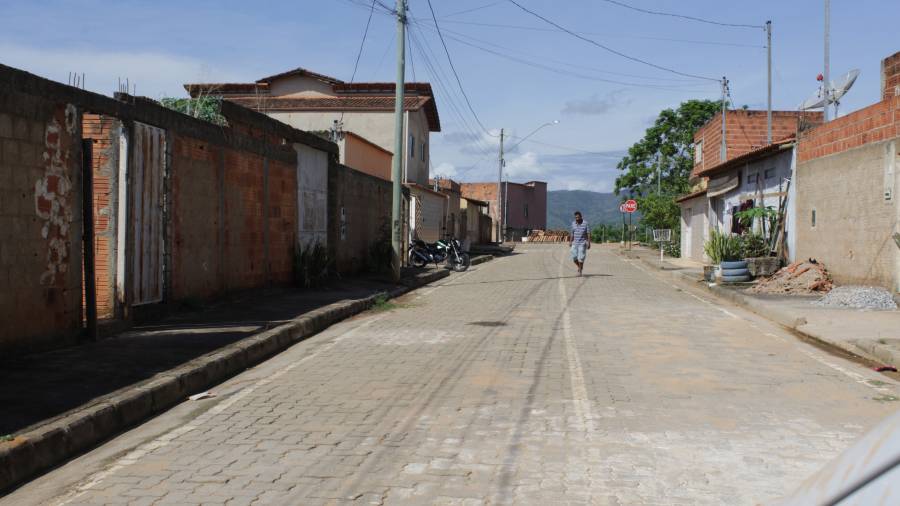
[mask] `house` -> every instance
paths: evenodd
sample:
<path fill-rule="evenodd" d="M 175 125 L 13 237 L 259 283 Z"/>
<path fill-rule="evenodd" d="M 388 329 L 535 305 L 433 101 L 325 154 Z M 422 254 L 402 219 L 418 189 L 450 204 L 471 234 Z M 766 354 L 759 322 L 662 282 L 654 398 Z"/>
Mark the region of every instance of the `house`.
<path fill-rule="evenodd" d="M 882 60 L 881 101 L 801 133 L 798 144 L 796 183 L 797 192 L 796 249 L 798 258 L 814 258 L 824 263 L 837 282 L 848 284 L 874 284 L 900 291 L 900 179 L 896 176 L 900 167 L 900 51 Z"/>
<path fill-rule="evenodd" d="M 429 187 L 413 183 L 404 185 L 409 189 L 410 194 L 409 209 L 409 239 L 419 239 L 432 244 L 445 236 L 448 195 Z"/>
<path fill-rule="evenodd" d="M 505 240 L 517 241 L 529 234 L 531 230 L 542 230 L 546 228 L 547 218 L 547 182 L 531 181 L 524 183 L 517 183 L 505 182 L 501 185 L 502 191 L 498 200 L 498 185 L 494 183 L 464 183 L 460 185 L 462 196 L 490 203 L 489 213 L 494 223 L 495 228 L 492 238 L 496 242 L 500 236 Z M 502 223 L 505 232 L 499 232 Z"/>
<path fill-rule="evenodd" d="M 706 259 L 703 247 L 712 229 L 739 234 L 744 229 L 734 215 L 739 211 L 756 206 L 770 206 L 777 209 L 786 195 L 793 168 L 793 152 L 797 131 L 821 123 L 822 113 L 787 111 L 772 111 L 773 144 L 767 143 L 767 112 L 763 110 L 741 110 L 725 111 L 725 159 L 722 158 L 722 114 L 717 114 L 694 133 L 694 164 L 690 179 L 693 191 L 675 200 L 681 208 L 681 241 L 682 257 L 702 262 Z M 792 213 L 791 200 L 785 203 L 788 214 Z M 793 239 L 793 228 L 788 225 L 785 229 Z"/>
<path fill-rule="evenodd" d="M 484 244 L 490 242 L 495 228 L 491 219 L 488 213 L 489 203 L 471 198 L 461 197 L 460 202 L 461 213 L 460 230 L 459 236 L 461 240 L 466 241 L 470 244 Z"/>
<path fill-rule="evenodd" d="M 349 131 L 390 152 L 395 150 L 394 127 L 395 83 L 371 82 L 349 83 L 302 68 L 299 68 L 260 79 L 252 83 L 215 83 L 185 84 L 185 88 L 192 97 L 207 95 L 220 96 L 227 100 L 264 113 L 298 129 L 309 131 Z M 403 133 L 402 182 L 427 186 L 429 177 L 430 132 L 440 132 L 440 122 L 434 94 L 429 83 L 405 83 Z"/>
<path fill-rule="evenodd" d="M 461 191 L 459 183 L 449 178 L 438 178 L 430 181 L 430 185 L 440 192 L 447 196 L 447 210 L 445 215 L 446 227 L 445 233 L 456 238 L 462 238 L 461 227 L 462 220 L 461 199 Z"/>
<path fill-rule="evenodd" d="M 392 152 L 350 131 L 343 131 L 335 140 L 339 149 L 339 162 L 346 166 L 369 175 L 388 181 L 392 181 Z"/>

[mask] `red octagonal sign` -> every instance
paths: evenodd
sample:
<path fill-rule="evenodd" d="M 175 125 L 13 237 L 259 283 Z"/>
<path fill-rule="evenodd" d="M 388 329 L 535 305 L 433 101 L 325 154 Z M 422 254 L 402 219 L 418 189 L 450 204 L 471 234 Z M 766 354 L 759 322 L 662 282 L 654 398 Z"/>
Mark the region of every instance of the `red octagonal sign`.
<path fill-rule="evenodd" d="M 630 199 L 625 202 L 622 206 L 623 211 L 628 213 L 632 213 L 636 211 L 638 207 L 638 205 L 636 201 L 632 199 Z"/>

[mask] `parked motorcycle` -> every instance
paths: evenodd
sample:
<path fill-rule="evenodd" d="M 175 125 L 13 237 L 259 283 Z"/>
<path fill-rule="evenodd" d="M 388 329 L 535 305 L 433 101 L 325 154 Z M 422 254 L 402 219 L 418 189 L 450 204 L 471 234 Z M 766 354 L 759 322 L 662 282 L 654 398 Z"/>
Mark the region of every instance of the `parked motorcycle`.
<path fill-rule="evenodd" d="M 459 240 L 453 237 L 437 242 L 442 244 L 446 251 L 446 261 L 449 267 L 458 272 L 462 272 L 468 269 L 470 265 L 470 258 L 468 253 L 464 251 L 462 246 Z"/>
<path fill-rule="evenodd" d="M 414 267 L 421 268 L 425 266 L 429 263 L 439 264 L 446 261 L 448 267 L 458 272 L 465 271 L 470 265 L 470 259 L 468 253 L 464 252 L 461 244 L 456 238 L 448 238 L 430 244 L 420 240 L 413 241 L 409 251 L 409 263 Z"/>

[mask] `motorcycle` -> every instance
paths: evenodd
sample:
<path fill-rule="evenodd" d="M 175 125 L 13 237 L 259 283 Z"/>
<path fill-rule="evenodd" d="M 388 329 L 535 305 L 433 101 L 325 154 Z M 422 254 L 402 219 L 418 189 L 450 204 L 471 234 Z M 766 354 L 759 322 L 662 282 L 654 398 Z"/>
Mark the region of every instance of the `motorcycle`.
<path fill-rule="evenodd" d="M 464 252 L 461 244 L 456 238 L 448 238 L 429 244 L 421 240 L 415 240 L 411 246 L 409 252 L 409 264 L 420 269 L 429 263 L 437 265 L 446 261 L 448 267 L 458 272 L 465 271 L 470 265 L 470 259 L 468 253 Z"/>

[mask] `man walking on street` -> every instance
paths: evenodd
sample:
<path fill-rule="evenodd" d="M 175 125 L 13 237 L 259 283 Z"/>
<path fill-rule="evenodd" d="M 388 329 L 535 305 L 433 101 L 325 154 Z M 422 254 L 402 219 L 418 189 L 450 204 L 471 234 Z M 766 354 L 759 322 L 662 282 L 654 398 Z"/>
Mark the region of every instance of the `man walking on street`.
<path fill-rule="evenodd" d="M 580 211 L 577 211 L 573 214 L 575 219 L 572 224 L 569 244 L 571 251 L 571 255 L 574 262 L 578 269 L 578 276 L 582 276 L 583 268 L 586 255 L 586 250 L 590 248 L 589 228 L 587 222 L 584 221 Z"/>

